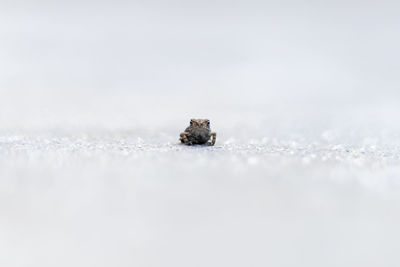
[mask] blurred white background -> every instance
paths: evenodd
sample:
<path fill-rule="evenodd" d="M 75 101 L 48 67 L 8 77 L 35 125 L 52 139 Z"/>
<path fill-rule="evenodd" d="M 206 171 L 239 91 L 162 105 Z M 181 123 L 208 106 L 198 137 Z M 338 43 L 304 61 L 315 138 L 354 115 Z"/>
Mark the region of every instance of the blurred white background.
<path fill-rule="evenodd" d="M 227 128 L 238 122 L 235 112 L 252 112 L 258 116 L 254 123 L 270 117 L 273 122 L 304 114 L 306 119 L 311 121 L 323 113 L 324 122 L 344 113 L 347 120 L 369 111 L 375 115 L 377 120 L 390 116 L 397 103 L 399 84 L 400 43 L 398 10 L 399 4 L 395 1 L 325 1 L 321 2 L 275 1 L 12 1 L 2 0 L 0 8 L 0 54 L 1 122 L 3 127 L 36 127 L 96 125 L 102 127 L 131 127 L 136 123 L 155 125 L 162 122 L 173 123 L 194 115 L 221 118 L 220 124 L 227 123 Z M 244 116 L 238 120 L 250 122 L 251 118 Z M 151 112 L 153 116 L 145 116 L 145 112 Z"/>
<path fill-rule="evenodd" d="M 399 266 L 396 241 L 399 237 L 400 123 L 399 119 L 400 59 L 400 4 L 395 1 L 152 1 L 15 1 L 0 0 L 0 266 L 7 266 L 353 266 Z M 178 136 L 192 117 L 209 118 L 218 134 L 217 146 L 213 148 L 188 148 L 177 145 Z"/>

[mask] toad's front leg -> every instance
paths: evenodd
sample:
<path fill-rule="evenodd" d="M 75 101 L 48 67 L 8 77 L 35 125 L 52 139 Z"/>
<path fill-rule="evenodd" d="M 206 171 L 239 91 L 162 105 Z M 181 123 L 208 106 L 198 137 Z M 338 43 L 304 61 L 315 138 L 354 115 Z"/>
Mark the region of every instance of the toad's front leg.
<path fill-rule="evenodd" d="M 209 146 L 214 146 L 216 141 L 216 133 L 214 132 L 211 133 L 211 137 L 210 140 L 205 144 Z"/>
<path fill-rule="evenodd" d="M 190 146 L 194 144 L 188 139 L 188 136 L 191 134 L 188 132 L 184 132 L 180 134 L 180 140 L 182 144 L 188 145 Z"/>

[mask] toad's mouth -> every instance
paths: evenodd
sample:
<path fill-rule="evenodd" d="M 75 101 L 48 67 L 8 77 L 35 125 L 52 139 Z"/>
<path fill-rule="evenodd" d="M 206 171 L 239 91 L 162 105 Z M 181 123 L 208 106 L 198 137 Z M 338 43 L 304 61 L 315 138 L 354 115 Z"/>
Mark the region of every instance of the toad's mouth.
<path fill-rule="evenodd" d="M 210 133 L 210 130 L 205 128 L 197 127 L 199 128 L 195 127 L 193 130 L 193 133 L 197 135 L 206 135 Z"/>

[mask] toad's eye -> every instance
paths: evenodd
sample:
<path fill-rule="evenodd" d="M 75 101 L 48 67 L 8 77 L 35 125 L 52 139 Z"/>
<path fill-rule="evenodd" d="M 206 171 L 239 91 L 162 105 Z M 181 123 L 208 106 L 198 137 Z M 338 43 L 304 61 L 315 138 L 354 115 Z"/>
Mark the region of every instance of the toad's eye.
<path fill-rule="evenodd" d="M 210 121 L 208 119 L 206 122 L 207 126 L 210 126 Z"/>
<path fill-rule="evenodd" d="M 190 125 L 193 125 L 193 120 L 191 120 L 190 123 Z"/>

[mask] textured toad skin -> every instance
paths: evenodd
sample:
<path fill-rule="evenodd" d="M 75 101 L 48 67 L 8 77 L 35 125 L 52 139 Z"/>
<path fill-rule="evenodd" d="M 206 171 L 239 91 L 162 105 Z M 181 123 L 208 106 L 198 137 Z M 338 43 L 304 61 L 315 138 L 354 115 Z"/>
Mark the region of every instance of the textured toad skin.
<path fill-rule="evenodd" d="M 190 124 L 190 126 L 186 128 L 184 132 L 180 134 L 180 140 L 182 144 L 189 145 L 205 145 L 212 146 L 215 144 L 216 140 L 216 134 L 215 132 L 211 132 L 210 125 L 210 121 L 207 119 L 191 119 Z"/>

